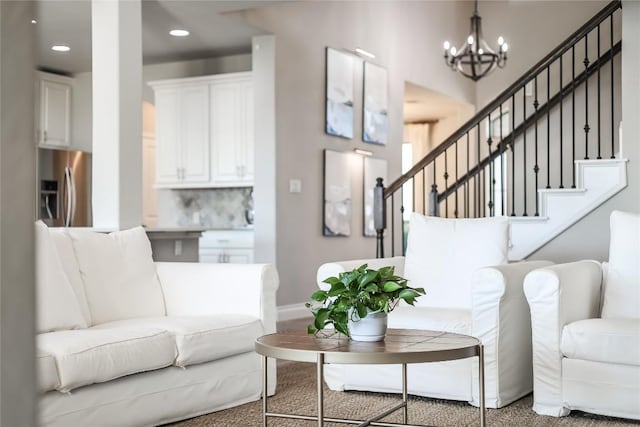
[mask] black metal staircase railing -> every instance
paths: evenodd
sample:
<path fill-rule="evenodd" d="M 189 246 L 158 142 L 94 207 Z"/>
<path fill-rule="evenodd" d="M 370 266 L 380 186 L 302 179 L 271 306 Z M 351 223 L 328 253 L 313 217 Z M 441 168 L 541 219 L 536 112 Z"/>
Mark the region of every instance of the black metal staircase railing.
<path fill-rule="evenodd" d="M 605 155 L 615 158 L 616 123 L 620 121 L 620 67 L 615 65 L 621 51 L 620 20 L 621 1 L 615 0 L 610 3 L 541 60 L 405 173 L 386 187 L 379 181 L 375 201 L 377 237 L 377 256 L 384 256 L 387 209 L 391 211 L 390 241 L 385 242 L 393 257 L 399 244 L 403 254 L 406 247 L 406 214 L 412 211 L 430 215 L 450 217 L 478 217 L 499 215 L 522 216 L 540 216 L 538 189 L 565 188 L 565 183 L 571 182 L 570 188 L 576 188 L 575 159 L 600 159 Z M 400 208 L 396 213 L 396 203 Z"/>

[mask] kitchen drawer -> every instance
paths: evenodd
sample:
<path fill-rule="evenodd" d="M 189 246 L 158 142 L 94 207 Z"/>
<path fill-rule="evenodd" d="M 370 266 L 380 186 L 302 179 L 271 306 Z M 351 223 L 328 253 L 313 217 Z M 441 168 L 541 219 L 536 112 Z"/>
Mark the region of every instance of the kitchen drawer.
<path fill-rule="evenodd" d="M 231 248 L 242 248 L 253 249 L 254 243 L 254 235 L 253 230 L 216 230 L 203 232 L 199 243 L 200 249 Z"/>
<path fill-rule="evenodd" d="M 200 263 L 224 263 L 245 264 L 253 262 L 253 249 L 200 249 Z"/>

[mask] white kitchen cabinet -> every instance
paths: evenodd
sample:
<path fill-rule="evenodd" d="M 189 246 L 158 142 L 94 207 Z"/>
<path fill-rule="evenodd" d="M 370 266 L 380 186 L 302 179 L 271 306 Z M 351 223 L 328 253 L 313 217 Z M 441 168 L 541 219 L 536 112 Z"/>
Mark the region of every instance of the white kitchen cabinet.
<path fill-rule="evenodd" d="M 199 77 L 149 82 L 155 92 L 155 103 L 157 114 L 157 143 L 156 188 L 200 188 L 253 186 L 254 166 L 253 85 L 250 71 Z"/>
<path fill-rule="evenodd" d="M 155 86 L 156 126 L 156 188 L 188 188 L 202 186 L 210 181 L 209 130 L 209 89 L 207 84 L 174 84 Z"/>
<path fill-rule="evenodd" d="M 199 245 L 199 252 L 200 262 L 223 263 L 253 263 L 253 230 L 217 230 L 215 231 L 207 231 L 202 234 Z"/>
<path fill-rule="evenodd" d="M 254 175 L 253 164 L 254 129 L 253 124 L 253 87 L 250 73 L 235 73 L 213 80 L 211 86 L 211 136 L 213 171 L 212 181 L 218 185 L 227 186 L 253 186 Z"/>
<path fill-rule="evenodd" d="M 72 148 L 70 135 L 71 123 L 71 99 L 73 79 L 63 76 L 41 72 L 36 72 L 36 138 L 38 146 L 45 148 L 62 148 L 67 149 Z"/>

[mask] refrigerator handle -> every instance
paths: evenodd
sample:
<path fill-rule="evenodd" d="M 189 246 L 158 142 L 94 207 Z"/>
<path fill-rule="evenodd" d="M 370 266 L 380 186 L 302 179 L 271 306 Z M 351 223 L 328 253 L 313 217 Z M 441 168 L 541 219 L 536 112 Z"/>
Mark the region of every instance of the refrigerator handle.
<path fill-rule="evenodd" d="M 73 177 L 71 172 L 71 168 L 66 167 L 64 171 L 64 181 L 63 188 L 65 203 L 63 204 L 64 214 L 63 212 L 64 220 L 64 226 L 69 227 L 72 225 L 74 217 L 75 201 L 75 186 L 73 181 Z"/>
<path fill-rule="evenodd" d="M 77 204 L 76 197 L 76 188 L 75 177 L 71 168 L 69 168 L 69 180 L 71 192 L 71 206 L 70 221 L 69 226 L 75 225 L 75 217 Z"/>

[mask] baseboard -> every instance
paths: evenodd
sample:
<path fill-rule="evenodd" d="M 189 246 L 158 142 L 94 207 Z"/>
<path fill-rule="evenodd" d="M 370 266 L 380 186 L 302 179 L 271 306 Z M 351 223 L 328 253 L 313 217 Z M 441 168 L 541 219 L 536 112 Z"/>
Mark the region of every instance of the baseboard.
<path fill-rule="evenodd" d="M 283 321 L 303 318 L 312 316 L 309 309 L 305 307 L 304 303 L 299 303 L 297 304 L 292 304 L 280 306 L 277 307 L 278 316 L 277 319 L 279 321 Z"/>

